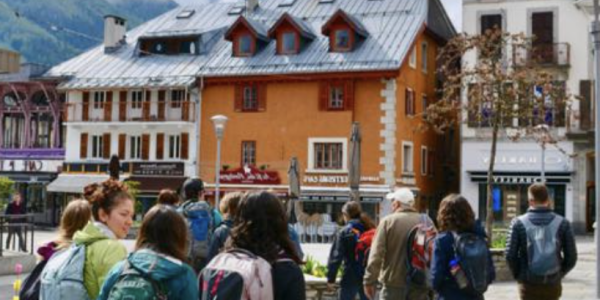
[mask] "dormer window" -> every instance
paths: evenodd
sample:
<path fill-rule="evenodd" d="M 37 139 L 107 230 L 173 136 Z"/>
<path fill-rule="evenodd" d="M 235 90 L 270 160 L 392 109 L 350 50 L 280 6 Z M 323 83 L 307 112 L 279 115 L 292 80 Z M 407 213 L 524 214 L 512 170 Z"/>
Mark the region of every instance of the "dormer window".
<path fill-rule="evenodd" d="M 251 56 L 252 54 L 252 38 L 249 34 L 245 34 L 239 36 L 237 41 L 238 47 L 237 55 L 240 56 Z"/>
<path fill-rule="evenodd" d="M 241 15 L 234 24 L 229 28 L 225 34 L 225 39 L 232 42 L 233 56 L 242 57 L 249 57 L 258 52 L 268 44 L 269 38 L 267 31 L 261 23 L 257 21 L 249 19 Z"/>
<path fill-rule="evenodd" d="M 293 54 L 297 53 L 296 34 L 297 33 L 291 32 L 286 32 L 282 34 L 282 48 L 281 50 L 283 54 Z"/>
<path fill-rule="evenodd" d="M 156 54 L 163 55 L 176 55 L 185 54 L 198 55 L 200 52 L 200 48 L 201 40 L 200 36 L 185 36 L 181 37 L 177 36 L 170 36 L 168 37 L 142 37 L 139 41 L 139 52 L 141 56 Z"/>
<path fill-rule="evenodd" d="M 351 49 L 350 36 L 350 30 L 348 29 L 337 29 L 339 30 L 335 30 L 335 34 L 334 35 L 335 39 L 334 46 L 334 50 L 339 52 L 346 51 L 350 51 Z"/>
<path fill-rule="evenodd" d="M 297 54 L 301 52 L 302 47 L 307 45 L 316 37 L 312 31 L 309 25 L 302 20 L 294 17 L 287 13 L 284 13 L 269 31 L 269 37 L 277 39 L 277 54 L 286 55 Z"/>
<path fill-rule="evenodd" d="M 348 14 L 340 9 L 332 16 L 322 28 L 322 33 L 330 38 L 330 52 L 351 52 L 358 46 L 360 42 L 368 37 L 368 33 L 366 29 L 357 18 Z"/>

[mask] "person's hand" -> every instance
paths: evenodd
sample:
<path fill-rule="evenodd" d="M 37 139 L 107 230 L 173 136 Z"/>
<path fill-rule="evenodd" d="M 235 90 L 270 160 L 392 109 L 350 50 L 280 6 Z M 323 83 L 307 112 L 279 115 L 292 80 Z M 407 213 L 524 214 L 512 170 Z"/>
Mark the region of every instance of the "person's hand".
<path fill-rule="evenodd" d="M 327 283 L 327 290 L 330 294 L 331 293 L 335 292 L 336 288 L 336 284 L 334 283 Z"/>
<path fill-rule="evenodd" d="M 364 291 L 367 297 L 368 298 L 372 300 L 373 299 L 374 299 L 376 291 L 375 285 L 364 285 Z"/>

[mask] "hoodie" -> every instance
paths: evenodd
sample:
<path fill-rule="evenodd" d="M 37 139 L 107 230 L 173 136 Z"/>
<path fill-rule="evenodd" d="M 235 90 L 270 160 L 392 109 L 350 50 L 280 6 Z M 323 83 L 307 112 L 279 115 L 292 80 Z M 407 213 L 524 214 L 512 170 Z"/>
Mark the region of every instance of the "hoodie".
<path fill-rule="evenodd" d="M 198 288 L 195 273 L 191 267 L 177 259 L 164 255 L 158 253 L 149 249 L 142 249 L 129 255 L 127 260 L 132 267 L 142 274 L 148 276 L 154 280 L 165 284 L 167 291 L 169 300 L 176 299 L 198 299 Z M 112 288 L 117 282 L 124 268 L 125 259 L 113 267 L 107 276 L 100 293 L 98 300 L 106 300 Z"/>
<path fill-rule="evenodd" d="M 90 299 L 96 299 L 107 274 L 114 265 L 127 257 L 127 251 L 124 245 L 114 238 L 114 234 L 103 224 L 95 222 L 95 223 L 90 222 L 81 230 L 75 233 L 73 240 L 76 245 L 86 245 L 86 256 L 84 268 L 84 283 Z"/>

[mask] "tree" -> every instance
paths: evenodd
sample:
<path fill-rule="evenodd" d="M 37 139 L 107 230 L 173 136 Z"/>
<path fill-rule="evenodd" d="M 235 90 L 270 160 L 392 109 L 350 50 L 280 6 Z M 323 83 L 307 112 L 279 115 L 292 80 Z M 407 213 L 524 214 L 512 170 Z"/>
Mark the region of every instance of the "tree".
<path fill-rule="evenodd" d="M 0 177 L 0 208 L 3 208 L 5 204 L 9 200 L 10 196 L 14 193 L 14 181 L 13 181 L 7 177 Z M 3 214 L 3 209 L 2 212 Z"/>
<path fill-rule="evenodd" d="M 493 221 L 493 207 L 492 187 L 498 139 L 501 133 L 506 132 L 506 137 L 513 140 L 534 137 L 534 133 L 539 131 L 539 125 L 545 124 L 549 126 L 565 126 L 569 109 L 570 97 L 567 93 L 564 82 L 557 81 L 550 71 L 543 67 L 548 61 L 548 49 L 534 47 L 533 39 L 521 34 L 511 34 L 495 28 L 478 35 L 459 35 L 448 42 L 442 49 L 438 57 L 441 66 L 438 71 L 443 84 L 439 101 L 428 106 L 423 115 L 423 125 L 436 131 L 442 133 L 449 128 L 464 124 L 469 126 L 482 128 L 491 138 L 491 147 L 487 178 L 486 228 L 491 240 Z M 545 137 L 544 142 L 556 145 L 556 140 Z M 556 49 L 552 48 L 549 50 L 553 55 Z"/>

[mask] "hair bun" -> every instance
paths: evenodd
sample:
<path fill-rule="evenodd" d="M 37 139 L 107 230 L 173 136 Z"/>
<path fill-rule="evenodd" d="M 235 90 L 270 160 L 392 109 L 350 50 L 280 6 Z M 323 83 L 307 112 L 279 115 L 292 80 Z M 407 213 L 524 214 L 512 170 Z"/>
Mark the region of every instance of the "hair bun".
<path fill-rule="evenodd" d="M 84 188 L 84 197 L 91 203 L 100 202 L 111 197 L 112 196 L 119 193 L 127 193 L 128 189 L 126 185 L 119 181 L 113 179 L 109 179 L 105 181 L 100 183 L 94 183 L 89 185 Z"/>

